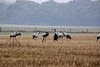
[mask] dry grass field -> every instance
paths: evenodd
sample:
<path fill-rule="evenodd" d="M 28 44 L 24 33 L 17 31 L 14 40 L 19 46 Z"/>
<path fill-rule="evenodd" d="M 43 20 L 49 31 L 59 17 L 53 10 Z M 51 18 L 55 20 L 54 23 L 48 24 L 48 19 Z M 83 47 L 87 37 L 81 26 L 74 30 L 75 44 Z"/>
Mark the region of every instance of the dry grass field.
<path fill-rule="evenodd" d="M 100 67 L 100 40 L 97 44 L 96 39 L 97 34 L 71 34 L 72 38 L 72 40 L 69 40 L 65 38 L 62 39 L 64 39 L 63 41 L 61 40 L 57 42 L 55 42 L 53 41 L 53 37 L 52 33 L 46 40 L 48 41 L 41 43 L 42 39 L 41 34 L 38 38 L 37 41 L 36 41 L 32 39 L 32 35 L 28 34 L 29 35 L 22 35 L 21 37 L 19 36 L 17 37 L 17 41 L 15 40 L 14 42 L 9 43 L 9 35 L 0 35 L 0 67 Z M 13 41 L 13 39 L 11 40 Z"/>

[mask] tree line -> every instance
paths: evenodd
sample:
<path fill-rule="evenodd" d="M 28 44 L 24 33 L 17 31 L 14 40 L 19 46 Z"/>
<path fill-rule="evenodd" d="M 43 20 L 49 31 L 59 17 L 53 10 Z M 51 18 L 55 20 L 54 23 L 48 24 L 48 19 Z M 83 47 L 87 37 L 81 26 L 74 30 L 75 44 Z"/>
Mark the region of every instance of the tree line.
<path fill-rule="evenodd" d="M 52 25 L 61 26 L 59 25 L 68 26 L 100 26 L 100 1 L 83 0 L 74 0 L 67 3 L 59 3 L 52 0 L 48 1 L 47 1 L 41 4 L 35 3 L 37 2 L 29 1 L 17 1 L 13 4 L 9 5 L 5 11 L 0 11 L 0 24 L 15 24 L 19 25 L 17 24 L 26 25 Z"/>

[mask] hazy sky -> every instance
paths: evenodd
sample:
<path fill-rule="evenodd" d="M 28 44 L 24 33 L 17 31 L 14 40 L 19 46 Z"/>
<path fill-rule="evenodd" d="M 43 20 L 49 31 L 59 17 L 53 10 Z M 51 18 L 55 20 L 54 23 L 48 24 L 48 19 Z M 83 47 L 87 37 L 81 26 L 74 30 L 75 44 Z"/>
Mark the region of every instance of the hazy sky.
<path fill-rule="evenodd" d="M 38 2 L 39 3 L 44 2 L 49 0 L 30 0 L 33 1 Z M 11 2 L 15 2 L 17 0 L 0 0 L 0 1 Z M 55 0 L 53 1 L 62 2 L 67 2 L 71 0 Z"/>

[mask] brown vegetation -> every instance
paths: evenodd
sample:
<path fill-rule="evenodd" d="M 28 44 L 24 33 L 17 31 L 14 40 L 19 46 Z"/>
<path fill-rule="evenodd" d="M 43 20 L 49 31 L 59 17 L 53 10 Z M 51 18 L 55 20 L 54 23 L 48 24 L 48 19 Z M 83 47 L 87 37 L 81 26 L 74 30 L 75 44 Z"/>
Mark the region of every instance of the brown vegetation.
<path fill-rule="evenodd" d="M 72 34 L 72 40 L 66 40 L 66 38 L 65 37 L 63 41 L 61 40 L 57 42 L 54 42 L 53 40 L 53 36 L 51 33 L 49 37 L 47 37 L 47 41 L 42 43 L 42 38 L 40 34 L 39 39 L 38 37 L 37 41 L 36 41 L 32 39 L 32 35 L 23 35 L 20 37 L 19 35 L 17 38 L 17 42 L 16 39 L 13 43 L 13 38 L 11 43 L 9 43 L 9 35 L 0 35 L 0 67 L 100 67 L 100 43 L 97 43 L 96 40 L 96 35 L 98 34 Z"/>

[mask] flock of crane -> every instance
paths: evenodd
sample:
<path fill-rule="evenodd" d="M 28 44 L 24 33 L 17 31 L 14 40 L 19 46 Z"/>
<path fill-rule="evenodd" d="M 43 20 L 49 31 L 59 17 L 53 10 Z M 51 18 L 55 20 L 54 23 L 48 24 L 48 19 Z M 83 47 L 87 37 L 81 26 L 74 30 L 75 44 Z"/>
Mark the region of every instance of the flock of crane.
<path fill-rule="evenodd" d="M 65 37 L 69 39 L 71 39 L 71 35 L 68 33 L 60 31 L 58 33 L 54 27 L 54 34 L 53 39 L 54 41 L 58 41 L 59 38 L 61 38 Z M 14 33 L 10 34 L 10 37 L 9 42 L 11 42 L 11 38 L 14 38 L 12 39 L 17 38 L 15 37 L 20 35 L 21 37 L 21 33 L 17 32 L 12 32 Z M 49 36 L 49 32 L 44 32 L 40 35 L 43 37 L 42 42 L 45 40 L 46 42 L 46 37 Z M 37 40 L 38 36 L 39 36 L 40 32 L 36 32 L 38 33 L 34 33 L 32 38 L 36 40 Z M 97 43 L 100 38 L 100 34 L 98 34 L 97 37 Z"/>

